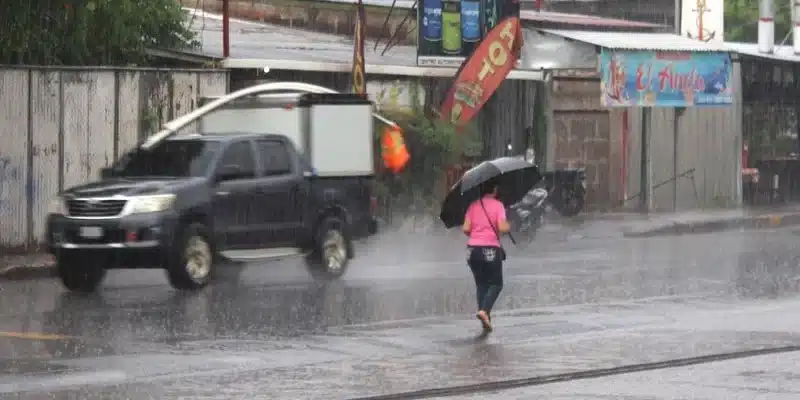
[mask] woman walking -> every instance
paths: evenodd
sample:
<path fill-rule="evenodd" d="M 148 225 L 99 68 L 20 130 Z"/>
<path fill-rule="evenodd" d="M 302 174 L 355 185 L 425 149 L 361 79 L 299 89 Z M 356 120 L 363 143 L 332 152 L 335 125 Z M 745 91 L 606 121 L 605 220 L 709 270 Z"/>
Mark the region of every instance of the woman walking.
<path fill-rule="evenodd" d="M 505 258 L 505 252 L 500 242 L 500 234 L 509 232 L 510 227 L 506 219 L 505 208 L 503 204 L 497 197 L 499 187 L 496 182 L 488 182 L 481 185 L 481 197 L 470 204 L 467 210 L 462 228 L 463 232 L 469 237 L 468 242 L 467 261 L 475 279 L 478 310 L 476 316 L 482 324 L 484 331 L 489 333 L 492 329 L 491 320 L 491 311 L 503 287 L 502 263 Z"/>

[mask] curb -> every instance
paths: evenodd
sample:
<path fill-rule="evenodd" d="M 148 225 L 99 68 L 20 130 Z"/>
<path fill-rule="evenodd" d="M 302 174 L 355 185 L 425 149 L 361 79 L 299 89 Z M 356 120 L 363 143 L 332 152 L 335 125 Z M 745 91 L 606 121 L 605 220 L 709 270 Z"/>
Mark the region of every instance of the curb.
<path fill-rule="evenodd" d="M 670 225 L 649 230 L 623 232 L 623 236 L 629 238 L 645 238 L 663 236 L 709 233 L 740 229 L 750 230 L 757 229 L 776 228 L 800 225 L 800 213 L 783 213 L 781 214 L 773 214 L 727 219 L 709 220 L 705 221 L 682 223 L 675 223 Z"/>
<path fill-rule="evenodd" d="M 16 265 L 0 269 L 0 280 L 15 281 L 54 278 L 57 276 L 56 269 L 54 264 L 47 264 L 45 265 Z"/>

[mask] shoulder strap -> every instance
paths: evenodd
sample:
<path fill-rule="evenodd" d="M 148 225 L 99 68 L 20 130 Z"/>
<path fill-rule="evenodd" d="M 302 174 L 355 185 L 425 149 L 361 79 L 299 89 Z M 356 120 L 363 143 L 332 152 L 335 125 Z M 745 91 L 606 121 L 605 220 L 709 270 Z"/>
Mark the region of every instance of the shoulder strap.
<path fill-rule="evenodd" d="M 480 202 L 481 206 L 487 219 L 489 223 L 496 235 L 498 239 L 499 241 L 500 239 L 500 235 L 498 230 L 496 226 L 495 226 L 484 205 L 481 197 Z"/>

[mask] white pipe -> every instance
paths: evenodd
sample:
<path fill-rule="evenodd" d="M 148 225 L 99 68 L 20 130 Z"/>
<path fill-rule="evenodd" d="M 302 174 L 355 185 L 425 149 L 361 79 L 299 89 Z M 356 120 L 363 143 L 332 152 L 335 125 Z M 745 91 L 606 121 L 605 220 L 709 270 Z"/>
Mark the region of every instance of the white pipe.
<path fill-rule="evenodd" d="M 146 149 L 151 147 L 175 133 L 175 132 L 199 119 L 227 103 L 239 98 L 249 96 L 281 91 L 295 91 L 309 93 L 338 93 L 338 92 L 328 88 L 316 85 L 299 82 L 271 82 L 252 86 L 227 94 L 216 99 L 203 106 L 196 109 L 191 112 L 166 123 L 162 126 L 162 130 L 148 138 L 140 147 Z M 374 112 L 373 116 L 380 121 L 389 125 L 397 125 L 396 123 Z"/>
<path fill-rule="evenodd" d="M 773 0 L 759 0 L 758 42 L 758 49 L 760 53 L 768 54 L 773 53 L 775 40 L 774 21 L 774 7 Z"/>
<path fill-rule="evenodd" d="M 800 0 L 792 0 L 792 26 L 793 48 L 795 55 L 800 55 Z"/>

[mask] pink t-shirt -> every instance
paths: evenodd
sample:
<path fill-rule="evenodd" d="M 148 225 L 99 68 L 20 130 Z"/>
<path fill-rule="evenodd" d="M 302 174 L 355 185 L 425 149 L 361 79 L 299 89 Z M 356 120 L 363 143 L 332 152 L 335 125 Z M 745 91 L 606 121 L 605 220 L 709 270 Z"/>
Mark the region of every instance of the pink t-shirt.
<path fill-rule="evenodd" d="M 476 200 L 468 207 L 465 218 L 471 222 L 471 230 L 467 244 L 470 246 L 500 246 L 500 242 L 497 234 L 490 224 L 487 215 L 491 218 L 491 222 L 494 226 L 494 228 L 499 229 L 499 222 L 506 220 L 505 208 L 502 202 L 492 197 L 483 197 L 483 208 L 480 200 Z"/>

